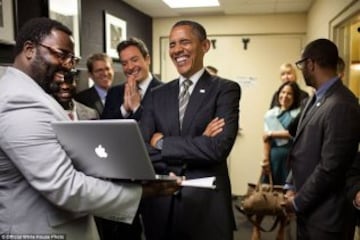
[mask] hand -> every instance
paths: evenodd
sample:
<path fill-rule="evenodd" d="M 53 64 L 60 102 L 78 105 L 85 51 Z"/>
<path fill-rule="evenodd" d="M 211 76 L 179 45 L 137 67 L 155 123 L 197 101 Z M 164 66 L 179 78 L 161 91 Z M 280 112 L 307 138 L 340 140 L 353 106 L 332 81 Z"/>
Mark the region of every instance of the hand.
<path fill-rule="evenodd" d="M 150 181 L 143 184 L 143 197 L 160 196 L 169 196 L 177 192 L 181 187 L 181 183 L 184 179 L 184 177 L 179 177 L 172 173 L 168 174 L 176 179 L 176 181 Z"/>
<path fill-rule="evenodd" d="M 284 198 L 285 196 L 284 202 L 281 203 L 281 204 L 285 211 L 289 214 L 294 214 L 295 212 L 294 206 L 293 204 L 293 200 L 295 196 L 296 195 L 294 191 L 290 190 L 288 190 L 285 195 Z"/>
<path fill-rule="evenodd" d="M 155 148 L 156 148 L 156 145 L 158 141 L 164 137 L 164 135 L 162 133 L 158 132 L 156 134 L 155 132 L 151 138 L 150 143 L 150 145 Z"/>
<path fill-rule="evenodd" d="M 360 207 L 360 191 L 358 191 L 356 195 L 354 201 L 355 199 L 355 202 L 356 206 Z"/>
<path fill-rule="evenodd" d="M 287 190 L 285 194 L 285 197 L 289 199 L 291 199 L 295 197 L 296 192 L 293 190 Z"/>
<path fill-rule="evenodd" d="M 133 112 L 140 106 L 141 100 L 141 96 L 137 88 L 137 86 L 136 81 L 134 77 L 130 75 L 127 79 L 127 83 L 125 85 L 124 98 L 123 105 L 126 111 L 129 112 Z"/>
<path fill-rule="evenodd" d="M 217 136 L 219 133 L 223 131 L 223 127 L 225 126 L 225 120 L 222 118 L 216 117 L 208 124 L 204 132 L 203 133 L 204 136 L 213 137 Z"/>
<path fill-rule="evenodd" d="M 263 158 L 265 159 L 261 162 L 261 166 L 264 174 L 270 174 L 271 172 L 270 159 L 268 158 Z"/>

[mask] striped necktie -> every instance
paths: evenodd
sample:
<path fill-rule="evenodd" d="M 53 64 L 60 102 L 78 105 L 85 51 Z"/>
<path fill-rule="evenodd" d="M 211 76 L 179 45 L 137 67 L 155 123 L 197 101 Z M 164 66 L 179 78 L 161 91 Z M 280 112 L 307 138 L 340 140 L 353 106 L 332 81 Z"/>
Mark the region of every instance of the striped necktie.
<path fill-rule="evenodd" d="M 192 81 L 188 79 L 187 79 L 183 81 L 182 86 L 183 89 L 182 90 L 180 93 L 179 98 L 179 115 L 180 129 L 182 128 L 182 124 L 186 109 L 190 97 L 189 88 L 192 84 Z"/>

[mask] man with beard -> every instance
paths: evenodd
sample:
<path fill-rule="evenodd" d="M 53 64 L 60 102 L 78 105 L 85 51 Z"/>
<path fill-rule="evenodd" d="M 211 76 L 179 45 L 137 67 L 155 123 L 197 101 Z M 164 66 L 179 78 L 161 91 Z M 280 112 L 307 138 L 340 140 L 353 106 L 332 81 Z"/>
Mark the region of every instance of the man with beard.
<path fill-rule="evenodd" d="M 76 69 L 65 74 L 61 73 L 56 73 L 54 78 L 55 82 L 60 82 L 57 83 L 53 93 L 52 94 L 58 102 L 67 112 L 69 116 L 72 120 L 90 120 L 99 119 L 99 116 L 96 110 L 90 108 L 85 105 L 78 102 L 73 99 L 76 93 L 76 86 L 74 78 L 76 74 Z"/>
<path fill-rule="evenodd" d="M 288 199 L 284 204 L 288 212 L 295 212 L 297 219 L 297 240 L 310 240 L 325 239 L 329 240 L 348 239 L 353 239 L 354 221 L 350 206 L 346 200 L 345 189 L 346 175 L 352 164 L 357 152 L 360 138 L 360 110 L 357 99 L 354 95 L 342 82 L 337 73 L 338 51 L 336 45 L 328 39 L 318 39 L 309 43 L 303 51 L 301 60 L 296 63 L 297 67 L 301 70 L 307 85 L 316 89 L 314 96 L 309 100 L 301 115 L 298 128 L 294 139 L 292 148 L 289 153 L 289 161 L 291 166 L 293 181 L 295 188 L 295 194 L 288 194 Z"/>
<path fill-rule="evenodd" d="M 70 240 L 87 239 L 99 239 L 94 221 L 93 215 L 122 222 L 131 223 L 137 211 L 141 197 L 156 194 L 171 194 L 178 189 L 178 183 L 149 183 L 145 185 L 126 183 L 117 183 L 95 178 L 78 171 L 74 167 L 71 160 L 61 146 L 51 125 L 54 121 L 69 121 L 67 114 L 52 96 L 48 94 L 56 72 L 68 72 L 76 63 L 78 59 L 74 56 L 74 45 L 70 30 L 59 22 L 46 18 L 36 18 L 27 22 L 20 30 L 16 39 L 14 66 L 8 68 L 0 81 L 0 209 L 0 238 L 32 239 L 38 236 L 45 238 L 58 238 Z"/>

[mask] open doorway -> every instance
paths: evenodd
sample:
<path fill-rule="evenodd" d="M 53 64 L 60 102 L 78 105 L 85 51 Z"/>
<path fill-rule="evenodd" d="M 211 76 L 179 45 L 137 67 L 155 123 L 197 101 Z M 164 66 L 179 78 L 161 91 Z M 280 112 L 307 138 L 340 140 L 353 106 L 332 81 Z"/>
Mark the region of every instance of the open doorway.
<path fill-rule="evenodd" d="M 333 19 L 330 23 L 330 37 L 337 45 L 339 49 L 339 54 L 344 60 L 346 66 L 345 71 L 345 75 L 343 79 L 344 83 L 352 90 L 358 98 L 360 95 L 360 9 L 360 1 L 353 1 L 346 9 Z"/>

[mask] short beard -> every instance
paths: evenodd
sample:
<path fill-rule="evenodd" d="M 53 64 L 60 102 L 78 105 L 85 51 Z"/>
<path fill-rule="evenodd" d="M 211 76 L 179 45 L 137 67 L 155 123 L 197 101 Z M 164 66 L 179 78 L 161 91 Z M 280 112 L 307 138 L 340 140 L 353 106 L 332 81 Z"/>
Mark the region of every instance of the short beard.
<path fill-rule="evenodd" d="M 31 68 L 35 70 L 32 77 L 46 93 L 50 94 L 54 92 L 54 88 L 58 88 L 57 84 L 53 82 L 53 80 L 55 73 L 62 70 L 62 67 L 59 65 L 54 65 L 50 64 L 43 59 L 40 55 L 36 55 L 34 59 L 34 62 L 31 63 Z"/>

